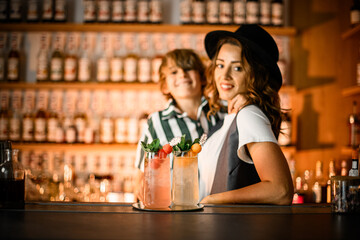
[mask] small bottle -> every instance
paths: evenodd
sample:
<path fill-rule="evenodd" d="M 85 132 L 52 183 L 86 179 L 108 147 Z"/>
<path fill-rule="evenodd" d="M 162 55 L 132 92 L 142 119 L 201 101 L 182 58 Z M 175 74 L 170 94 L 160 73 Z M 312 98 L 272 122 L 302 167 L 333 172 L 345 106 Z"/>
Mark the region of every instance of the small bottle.
<path fill-rule="evenodd" d="M 78 71 L 78 61 L 76 41 L 76 37 L 74 33 L 70 33 L 67 47 L 67 51 L 65 55 L 64 62 L 64 81 L 67 82 L 73 82 L 77 81 Z"/>
<path fill-rule="evenodd" d="M 54 111 L 50 111 L 49 116 L 48 115 L 46 126 L 47 124 L 47 137 L 46 135 L 47 142 L 54 143 L 56 142 L 56 136 L 57 128 L 59 124 L 59 119 L 58 114 Z"/>
<path fill-rule="evenodd" d="M 192 21 L 191 17 L 192 13 L 192 5 L 191 0 L 181 0 L 180 5 L 180 20 L 181 24 L 190 24 Z"/>
<path fill-rule="evenodd" d="M 246 3 L 246 23 L 249 24 L 258 24 L 259 22 L 259 0 L 247 0 Z"/>
<path fill-rule="evenodd" d="M 110 18 L 111 9 L 110 0 L 98 0 L 97 3 L 97 10 L 98 8 L 97 17 L 97 21 L 100 23 L 106 23 L 110 21 L 111 17 Z"/>
<path fill-rule="evenodd" d="M 8 140 L 9 134 L 9 110 L 3 106 L 1 106 L 0 111 L 0 140 Z"/>
<path fill-rule="evenodd" d="M 271 22 L 273 26 L 283 26 L 284 24 L 284 5 L 282 0 L 272 0 L 271 5 Z"/>
<path fill-rule="evenodd" d="M 232 1 L 230 0 L 222 0 L 220 1 L 219 10 L 219 23 L 221 24 L 228 25 L 232 23 L 232 18 L 233 20 L 232 13 Z"/>
<path fill-rule="evenodd" d="M 350 147 L 356 148 L 360 143 L 360 122 L 359 115 L 357 111 L 357 102 L 355 101 L 353 101 L 353 111 L 350 115 L 348 119 L 349 131 L 349 143 Z"/>
<path fill-rule="evenodd" d="M 100 142 L 103 143 L 109 144 L 114 142 L 114 121 L 110 112 L 106 112 L 100 122 Z"/>
<path fill-rule="evenodd" d="M 83 11 L 84 17 L 83 21 L 86 23 L 94 23 L 96 20 L 96 0 L 83 0 Z"/>
<path fill-rule="evenodd" d="M 354 0 L 353 3 L 353 4 L 350 9 L 350 24 L 352 28 L 360 23 L 360 4 L 359 0 Z"/>
<path fill-rule="evenodd" d="M 40 19 L 40 1 L 38 0 L 29 0 L 27 1 L 26 16 L 26 21 L 29 22 L 38 22 Z"/>
<path fill-rule="evenodd" d="M 123 0 L 113 0 L 112 3 L 112 11 L 111 18 L 112 22 L 117 23 L 119 23 L 123 22 L 124 18 L 124 4 Z"/>
<path fill-rule="evenodd" d="M 270 0 L 260 0 L 260 23 L 261 25 L 266 26 L 271 25 L 271 4 Z"/>
<path fill-rule="evenodd" d="M 10 114 L 9 119 L 9 140 L 13 141 L 14 142 L 19 142 L 21 138 L 21 117 L 20 110 L 14 107 Z"/>
<path fill-rule="evenodd" d="M 85 33 L 83 36 L 82 41 L 78 62 L 78 81 L 81 82 L 90 82 L 92 78 L 92 74 L 93 58 L 92 54 L 90 41 L 90 37 Z"/>
<path fill-rule="evenodd" d="M 150 0 L 150 12 L 149 17 L 150 23 L 157 24 L 162 23 L 163 19 L 162 1 L 160 0 Z"/>
<path fill-rule="evenodd" d="M 138 64 L 138 55 L 136 49 L 137 51 L 137 44 L 134 33 L 130 33 L 124 38 L 125 42 L 126 49 L 128 53 L 124 58 L 124 73 L 123 78 L 125 82 L 134 82 L 137 80 Z"/>
<path fill-rule="evenodd" d="M 64 77 L 64 54 L 62 48 L 62 37 L 58 33 L 55 38 L 54 49 L 51 57 L 50 64 L 50 81 L 55 82 L 59 82 L 63 81 Z"/>
<path fill-rule="evenodd" d="M 11 43 L 11 49 L 9 52 L 7 60 L 7 81 L 10 82 L 18 82 L 20 81 L 21 71 L 21 65 L 20 48 L 19 50 L 21 38 L 20 40 L 21 35 L 17 33 L 13 33 L 11 36 L 11 40 L 10 45 Z"/>
<path fill-rule="evenodd" d="M 353 149 L 352 152 L 352 166 L 350 170 L 349 171 L 349 176 L 358 177 L 359 175 L 358 165 L 359 163 L 359 148 L 357 149 Z"/>
<path fill-rule="evenodd" d="M 96 62 L 96 78 L 97 82 L 108 82 L 110 78 L 110 59 L 108 51 L 109 37 L 108 35 L 102 35 L 101 38 L 101 43 L 100 48 L 101 46 L 100 54 Z"/>
<path fill-rule="evenodd" d="M 39 142 L 41 143 L 46 142 L 47 138 L 47 127 L 46 122 L 47 124 L 47 114 L 46 110 L 42 107 L 38 109 L 35 115 L 34 122 L 34 138 L 35 142 Z"/>
<path fill-rule="evenodd" d="M 128 23 L 132 23 L 136 22 L 137 16 L 137 11 L 136 7 L 137 1 L 135 0 L 125 0 L 124 11 L 125 13 L 124 18 L 124 22 Z"/>
<path fill-rule="evenodd" d="M 327 203 L 331 203 L 331 177 L 335 176 L 336 175 L 335 166 L 335 160 L 331 159 L 329 165 L 329 173 L 327 183 L 327 194 L 326 201 Z"/>
<path fill-rule="evenodd" d="M 114 43 L 114 54 L 111 58 L 110 63 L 110 81 L 113 82 L 119 82 L 123 80 L 123 56 L 121 40 L 121 36 L 122 35 L 118 34 L 115 36 Z"/>
<path fill-rule="evenodd" d="M 4 22 L 8 21 L 8 0 L 0 0 L 0 22 L 4 23 Z"/>
<path fill-rule="evenodd" d="M 151 58 L 149 42 L 149 38 L 148 34 L 144 33 L 143 34 L 139 34 L 139 43 L 140 53 L 141 53 L 138 60 L 138 74 L 137 72 L 138 77 L 138 81 L 142 83 L 150 82 L 151 80 Z"/>
<path fill-rule="evenodd" d="M 322 161 L 318 161 L 320 160 L 316 161 L 315 180 L 315 181 L 312 188 L 313 194 L 313 201 L 316 203 L 325 203 L 326 201 L 326 188 L 327 188 L 326 184 L 326 180 L 323 175 L 323 165 Z"/>
<path fill-rule="evenodd" d="M 85 141 L 85 132 L 87 124 L 87 116 L 85 112 L 84 113 L 85 109 L 80 109 L 83 107 L 79 107 L 78 111 L 77 112 L 74 117 L 75 125 L 77 133 L 77 138 L 76 142 L 80 143 L 84 143 Z"/>
<path fill-rule="evenodd" d="M 53 21 L 54 13 L 54 7 L 53 0 L 43 0 L 42 3 L 42 21 L 45 22 L 51 22 Z"/>
<path fill-rule="evenodd" d="M 36 76 L 36 80 L 39 82 L 44 82 L 48 80 L 49 74 L 49 53 L 47 41 L 48 39 L 46 34 L 44 34 L 41 36 L 40 43 L 40 48 L 37 57 L 37 63 Z"/>
<path fill-rule="evenodd" d="M 192 22 L 195 24 L 204 24 L 205 22 L 205 1 L 203 0 L 194 0 L 192 3 Z"/>
<path fill-rule="evenodd" d="M 234 0 L 233 5 L 233 20 L 234 24 L 244 24 L 246 21 L 246 0 Z"/>
<path fill-rule="evenodd" d="M 219 22 L 219 0 L 210 0 L 206 2 L 206 19 L 207 23 L 212 24 L 218 24 Z"/>
<path fill-rule="evenodd" d="M 65 0 L 54 0 L 54 21 L 57 22 L 66 22 L 67 20 L 67 1 Z"/>
<path fill-rule="evenodd" d="M 138 0 L 137 3 L 137 22 L 142 23 L 148 23 L 149 21 L 150 8 L 149 1 L 147 0 Z"/>
<path fill-rule="evenodd" d="M 21 0 L 12 0 L 10 1 L 9 2 L 9 20 L 12 22 L 18 22 L 22 21 L 23 11 L 23 5 Z"/>
<path fill-rule="evenodd" d="M 23 113 L 22 124 L 22 140 L 25 142 L 32 142 L 34 138 L 34 118 L 32 113 L 30 110 L 26 110 L 24 114 Z"/>
<path fill-rule="evenodd" d="M 341 176 L 348 176 L 348 175 L 347 161 L 346 160 L 342 160 L 341 163 Z"/>

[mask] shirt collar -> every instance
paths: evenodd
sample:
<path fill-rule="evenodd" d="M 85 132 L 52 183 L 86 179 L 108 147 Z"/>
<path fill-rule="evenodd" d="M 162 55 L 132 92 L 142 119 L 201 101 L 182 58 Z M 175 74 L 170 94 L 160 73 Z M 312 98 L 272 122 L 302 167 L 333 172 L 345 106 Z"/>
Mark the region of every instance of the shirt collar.
<path fill-rule="evenodd" d="M 167 102 L 167 107 L 166 109 L 162 111 L 161 118 L 163 120 L 167 120 L 173 117 L 182 118 L 186 117 L 188 116 L 186 112 L 182 112 L 179 108 L 176 107 L 175 102 L 173 99 L 169 99 L 168 104 Z M 201 113 L 201 112 L 204 106 L 208 103 L 205 97 L 202 97 L 201 99 L 201 103 L 198 109 L 198 113 L 197 116 L 199 120 Z"/>

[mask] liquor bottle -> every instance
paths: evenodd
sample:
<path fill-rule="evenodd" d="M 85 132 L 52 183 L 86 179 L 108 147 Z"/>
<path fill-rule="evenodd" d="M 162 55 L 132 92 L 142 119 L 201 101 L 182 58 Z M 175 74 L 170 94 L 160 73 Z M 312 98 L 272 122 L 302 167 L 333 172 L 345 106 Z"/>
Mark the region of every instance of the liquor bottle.
<path fill-rule="evenodd" d="M 73 32 L 69 34 L 67 49 L 64 60 L 64 81 L 67 82 L 73 82 L 77 81 L 78 69 L 78 60 L 77 51 L 76 36 Z"/>
<path fill-rule="evenodd" d="M 27 22 L 39 22 L 40 18 L 40 0 L 28 0 L 27 3 L 26 14 L 26 18 Z"/>
<path fill-rule="evenodd" d="M 302 181 L 302 191 L 304 194 L 304 203 L 309 203 L 313 202 L 313 197 L 311 189 L 311 187 L 313 184 L 313 178 L 312 171 L 310 171 L 306 169 L 304 172 L 304 175 Z"/>
<path fill-rule="evenodd" d="M 137 67 L 138 62 L 137 45 L 136 39 L 134 34 L 133 33 L 129 33 L 124 36 L 124 37 L 127 54 L 124 59 L 124 73 L 123 78 L 125 82 L 134 82 L 137 80 L 137 76 L 138 66 Z"/>
<path fill-rule="evenodd" d="M 106 112 L 100 122 L 100 142 L 103 143 L 113 143 L 114 139 L 114 121 L 111 114 L 112 113 Z"/>
<path fill-rule="evenodd" d="M 23 12 L 23 5 L 21 1 L 22 0 L 10 0 L 9 3 L 9 21 L 14 22 L 18 22 L 22 21 Z"/>
<path fill-rule="evenodd" d="M 97 17 L 97 21 L 100 23 L 106 23 L 110 21 L 111 17 L 110 18 L 111 11 L 110 6 L 111 8 L 110 1 L 111 0 L 98 0 L 97 3 L 97 10 L 98 8 Z"/>
<path fill-rule="evenodd" d="M 67 1 L 65 0 L 54 0 L 54 21 L 57 22 L 66 22 L 67 20 Z"/>
<path fill-rule="evenodd" d="M 0 82 L 1 82 L 5 81 L 5 77 L 6 61 L 6 40 L 7 34 L 5 33 L 0 33 Z"/>
<path fill-rule="evenodd" d="M 142 23 L 147 23 L 149 22 L 149 18 L 150 8 L 149 1 L 147 0 L 138 0 L 137 3 L 137 22 Z"/>
<path fill-rule="evenodd" d="M 152 41 L 154 46 L 153 47 L 155 54 L 152 59 L 151 62 L 151 80 L 156 83 L 159 82 L 159 68 L 161 64 L 163 57 L 164 56 L 166 51 L 166 47 L 163 40 L 164 36 L 163 35 L 159 33 L 160 34 L 153 34 L 153 38 Z"/>
<path fill-rule="evenodd" d="M 331 159 L 329 163 L 329 173 L 327 183 L 327 194 L 326 201 L 327 203 L 331 203 L 331 177 L 336 175 L 335 166 L 335 160 Z"/>
<path fill-rule="evenodd" d="M 348 119 L 349 131 L 349 143 L 350 147 L 356 148 L 360 143 L 360 119 L 359 115 L 357 111 L 357 102 L 355 101 L 353 101 L 353 111 L 350 115 Z"/>
<path fill-rule="evenodd" d="M 96 80 L 99 82 L 108 82 L 110 77 L 110 59 L 108 51 L 109 41 L 109 35 L 104 34 L 101 36 L 100 45 L 100 54 L 97 59 L 96 66 Z"/>
<path fill-rule="evenodd" d="M 206 2 L 206 19 L 207 23 L 212 24 L 218 24 L 219 22 L 219 0 L 210 0 Z"/>
<path fill-rule="evenodd" d="M 54 13 L 54 9 L 53 0 L 43 0 L 42 3 L 42 21 L 45 22 L 51 22 L 53 21 Z"/>
<path fill-rule="evenodd" d="M 40 40 L 40 48 L 37 57 L 37 61 L 36 80 L 39 82 L 43 82 L 48 80 L 49 74 L 49 54 L 48 37 L 46 34 L 42 34 Z"/>
<path fill-rule="evenodd" d="M 61 37 L 58 33 L 55 37 L 54 49 L 51 57 L 50 64 L 50 81 L 55 82 L 59 82 L 63 81 L 64 77 L 64 58 L 62 39 L 62 35 Z"/>
<path fill-rule="evenodd" d="M 278 141 L 281 146 L 286 146 L 291 145 L 291 135 L 292 130 L 291 121 L 291 117 L 289 113 L 286 112 L 285 111 L 283 121 L 282 119 L 280 130 L 281 128 L 281 133 L 279 134 Z"/>
<path fill-rule="evenodd" d="M 113 0 L 112 3 L 111 12 L 112 10 L 111 17 L 112 22 L 117 23 L 123 22 L 124 18 L 124 4 L 123 0 Z"/>
<path fill-rule="evenodd" d="M 137 17 L 136 0 L 125 0 L 124 7 L 124 11 L 125 13 L 124 18 L 124 22 L 128 23 L 132 23 L 136 22 Z"/>
<path fill-rule="evenodd" d="M 194 0 L 192 3 L 192 22 L 195 24 L 204 24 L 205 22 L 205 1 L 203 0 Z"/>
<path fill-rule="evenodd" d="M 0 140 L 8 140 L 9 138 L 9 110 L 3 106 L 1 106 L 0 111 Z"/>
<path fill-rule="evenodd" d="M 266 26 L 271 25 L 271 4 L 270 0 L 260 0 L 260 23 L 261 25 Z"/>
<path fill-rule="evenodd" d="M 246 0 L 234 0 L 233 7 L 233 20 L 234 24 L 244 24 L 246 21 Z"/>
<path fill-rule="evenodd" d="M 192 13 L 192 7 L 191 0 L 181 0 L 180 5 L 180 20 L 181 24 L 190 24 L 192 21 L 191 17 Z"/>
<path fill-rule="evenodd" d="M 78 110 L 74 117 L 75 125 L 77 133 L 77 140 L 76 142 L 80 143 L 84 143 L 85 141 L 85 131 L 87 124 L 87 116 L 83 109 L 78 109 Z"/>
<path fill-rule="evenodd" d="M 123 115 L 125 114 L 120 114 L 116 117 L 115 122 L 115 132 L 114 141 L 117 143 L 124 143 L 126 142 L 127 128 L 127 122 L 128 118 Z"/>
<path fill-rule="evenodd" d="M 93 58 L 91 49 L 91 45 L 90 36 L 86 32 L 83 36 L 82 41 L 81 48 L 79 56 L 78 65 L 78 81 L 81 82 L 88 82 L 92 80 L 92 74 Z"/>
<path fill-rule="evenodd" d="M 113 82 L 119 82 L 123 80 L 123 54 L 121 40 L 121 36 L 120 34 L 116 34 L 113 39 L 114 43 L 114 54 L 111 58 L 110 63 L 110 81 Z"/>
<path fill-rule="evenodd" d="M 151 56 L 149 42 L 149 35 L 145 33 L 143 34 L 139 34 L 139 41 L 140 53 L 141 53 L 138 60 L 138 71 L 137 75 L 138 77 L 138 81 L 143 83 L 150 82 L 151 80 Z"/>
<path fill-rule="evenodd" d="M 57 138 L 56 139 L 57 129 L 59 125 L 59 117 L 57 113 L 58 112 L 50 111 L 49 116 L 48 115 L 46 126 L 47 124 L 47 142 L 54 143 L 55 143 Z"/>
<path fill-rule="evenodd" d="M 315 181 L 312 187 L 313 197 L 313 201 L 316 203 L 325 203 L 326 201 L 326 196 L 327 198 L 326 191 L 327 187 L 326 184 L 326 180 L 323 175 L 323 164 L 321 160 L 316 161 Z"/>
<path fill-rule="evenodd" d="M 14 90 L 12 91 L 11 102 L 11 112 L 9 118 L 9 140 L 13 141 L 14 142 L 19 142 L 21 138 L 21 113 L 20 115 L 21 107 L 21 103 L 22 91 L 20 90 Z"/>
<path fill-rule="evenodd" d="M 96 0 L 83 0 L 83 13 L 84 17 L 83 21 L 86 23 L 94 23 L 96 20 Z"/>
<path fill-rule="evenodd" d="M 340 171 L 341 176 L 348 176 L 348 175 L 347 161 L 346 160 L 342 160 L 341 163 L 341 173 Z"/>
<path fill-rule="evenodd" d="M 352 28 L 360 23 L 360 4 L 359 0 L 354 0 L 353 3 L 353 4 L 350 9 L 350 24 Z"/>
<path fill-rule="evenodd" d="M 47 111 L 48 95 L 48 91 L 46 90 L 40 90 L 37 95 L 38 96 L 37 103 L 37 109 L 34 120 L 34 138 L 35 142 L 46 142 L 47 130 L 47 126 L 46 126 L 48 114 Z"/>
<path fill-rule="evenodd" d="M 34 119 L 33 114 L 30 109 L 27 109 L 23 115 L 22 122 L 22 140 L 25 142 L 32 142 L 34 138 L 33 136 L 34 132 Z"/>
<path fill-rule="evenodd" d="M 355 149 L 352 149 L 352 166 L 350 170 L 349 171 L 349 176 L 356 177 L 360 176 L 359 175 L 359 171 L 358 167 L 359 163 L 359 148 Z"/>
<path fill-rule="evenodd" d="M 73 115 L 69 113 L 65 113 L 65 115 L 63 119 L 63 123 L 62 124 L 65 137 L 65 143 L 76 143 L 77 137 L 77 133 Z"/>
<path fill-rule="evenodd" d="M 246 3 L 246 23 L 249 24 L 258 24 L 259 22 L 259 0 L 247 0 Z"/>
<path fill-rule="evenodd" d="M 8 0 L 0 0 L 0 22 L 3 22 L 1 23 L 8 21 Z"/>
<path fill-rule="evenodd" d="M 150 10 L 149 19 L 151 23 L 156 24 L 162 23 L 163 19 L 162 1 L 160 0 L 150 0 Z"/>
<path fill-rule="evenodd" d="M 232 15 L 233 12 L 232 7 L 232 1 L 230 0 L 220 0 L 219 11 L 219 20 L 220 24 L 224 24 L 227 25 L 232 23 L 233 16 Z"/>
<path fill-rule="evenodd" d="M 7 76 L 7 81 L 10 82 L 19 82 L 20 80 L 21 70 L 20 51 L 19 46 L 20 48 L 20 34 L 16 33 L 12 33 L 10 43 L 11 44 L 11 48 L 8 54 L 7 63 L 7 72 L 6 70 Z"/>
<path fill-rule="evenodd" d="M 284 5 L 282 0 L 272 0 L 271 5 L 271 16 L 272 14 L 271 21 L 272 25 L 277 26 L 283 26 L 284 24 Z"/>

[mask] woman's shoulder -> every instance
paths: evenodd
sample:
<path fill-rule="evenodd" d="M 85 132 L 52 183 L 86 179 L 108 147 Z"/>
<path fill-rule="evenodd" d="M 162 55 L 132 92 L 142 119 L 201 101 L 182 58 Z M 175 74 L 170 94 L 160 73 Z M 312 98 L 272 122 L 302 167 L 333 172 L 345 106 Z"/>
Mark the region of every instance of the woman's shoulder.
<path fill-rule="evenodd" d="M 237 120 L 239 123 L 239 121 L 243 122 L 260 121 L 258 120 L 265 121 L 267 124 L 269 121 L 268 119 L 262 110 L 256 105 L 249 105 L 247 106 L 246 106 L 239 111 L 237 115 Z"/>

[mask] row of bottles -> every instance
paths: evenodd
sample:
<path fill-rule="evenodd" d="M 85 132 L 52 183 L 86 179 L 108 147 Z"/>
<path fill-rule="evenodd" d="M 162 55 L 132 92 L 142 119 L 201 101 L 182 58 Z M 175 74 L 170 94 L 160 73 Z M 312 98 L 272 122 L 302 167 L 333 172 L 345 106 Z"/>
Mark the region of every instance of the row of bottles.
<path fill-rule="evenodd" d="M 319 160 L 316 161 L 315 170 L 315 176 L 312 170 L 305 170 L 302 176 L 297 176 L 294 180 L 295 191 L 294 196 L 293 203 L 299 204 L 304 203 L 331 203 L 331 197 L 332 193 L 331 184 L 331 177 L 336 176 L 347 176 L 358 177 L 359 175 L 358 165 L 360 160 L 360 153 L 359 155 L 360 144 L 358 147 L 353 149 L 351 159 L 342 159 L 340 163 L 333 159 L 330 160 L 328 168 L 328 174 L 326 175 L 323 168 L 323 162 Z M 349 164 L 350 160 L 351 160 L 351 164 Z"/>
<path fill-rule="evenodd" d="M 161 23 L 163 20 L 163 4 L 161 0 L 83 0 L 83 23 L 92 23 L 96 22 L 101 23 L 105 23 L 109 22 L 118 23 L 124 22 L 125 23 Z"/>
<path fill-rule="evenodd" d="M 38 21 L 47 22 L 66 22 L 68 18 L 69 5 L 73 3 L 73 1 L 63 0 L 0 0 L 0 22 L 20 22 L 24 21 L 31 22 L 40 22 Z"/>
<path fill-rule="evenodd" d="M 283 26 L 284 24 L 285 10 L 283 0 L 206 0 L 182 0 L 180 3 L 180 20 L 182 24 L 237 24 L 260 24 L 266 26 Z"/>
<path fill-rule="evenodd" d="M 137 92 L 133 91 L 107 91 L 97 90 L 92 92 L 87 90 L 68 90 L 64 91 L 60 90 L 56 90 L 50 91 L 45 89 L 41 89 L 37 91 L 33 90 L 13 90 L 12 92 L 5 90 L 1 90 L 0 127 L 0 140 L 10 140 L 16 142 L 32 142 L 43 143 L 47 142 L 56 143 L 85 143 L 89 144 L 94 143 L 129 143 L 133 144 L 137 143 L 147 118 L 147 114 L 151 112 L 164 108 L 164 99 L 160 92 L 141 91 Z M 8 103 L 11 97 L 11 104 Z M 136 113 L 132 110 L 137 109 Z"/>
<path fill-rule="evenodd" d="M 92 152 L 94 151 L 84 152 L 42 151 L 21 151 L 20 159 L 26 173 L 25 197 L 27 201 L 66 201 L 89 202 L 134 202 L 134 194 L 135 174 L 134 164 L 135 156 L 133 152 Z"/>

